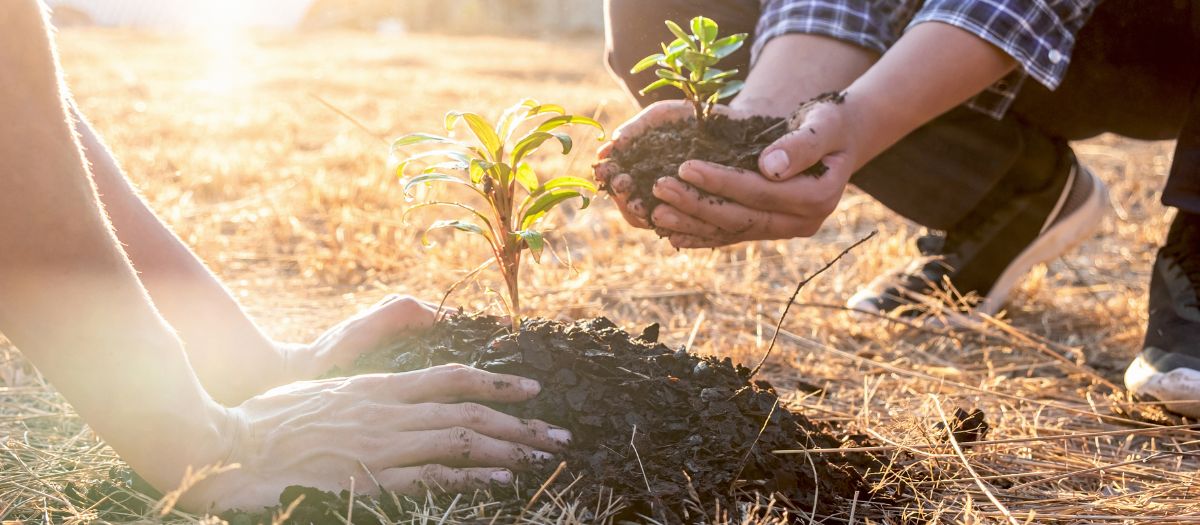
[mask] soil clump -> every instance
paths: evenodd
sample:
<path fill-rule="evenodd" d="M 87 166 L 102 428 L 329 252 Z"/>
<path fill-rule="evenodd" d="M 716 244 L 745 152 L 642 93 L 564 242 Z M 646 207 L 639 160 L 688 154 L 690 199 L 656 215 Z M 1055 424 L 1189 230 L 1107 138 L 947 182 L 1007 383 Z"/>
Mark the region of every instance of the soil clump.
<path fill-rule="evenodd" d="M 782 118 L 756 116 L 745 119 L 734 119 L 715 113 L 707 122 L 702 132 L 693 118 L 674 121 L 647 130 L 623 148 L 613 150 L 611 159 L 621 168 L 620 172 L 629 174 L 634 182 L 629 199 L 641 199 L 648 214 L 661 202 L 653 193 L 652 189 L 657 179 L 665 177 L 678 177 L 678 167 L 687 160 L 700 160 L 757 172 L 759 156 L 764 149 L 788 131 Z M 717 201 L 723 199 L 701 192 L 702 194 Z"/>

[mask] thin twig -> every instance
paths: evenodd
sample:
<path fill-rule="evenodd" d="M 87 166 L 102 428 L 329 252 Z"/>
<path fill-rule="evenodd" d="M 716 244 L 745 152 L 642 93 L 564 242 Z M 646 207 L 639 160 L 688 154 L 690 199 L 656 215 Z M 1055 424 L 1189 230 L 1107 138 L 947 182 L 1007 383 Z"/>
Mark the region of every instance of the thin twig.
<path fill-rule="evenodd" d="M 567 461 L 562 461 L 555 470 L 538 489 L 530 500 L 522 510 L 522 515 L 529 510 L 539 498 L 556 479 L 565 469 L 567 465 Z"/>
<path fill-rule="evenodd" d="M 646 487 L 648 495 L 653 496 L 653 492 L 650 486 L 644 469 L 644 465 L 635 444 L 636 432 L 636 425 L 633 425 L 633 429 L 630 443 L 632 447 L 639 465 Z"/>
<path fill-rule="evenodd" d="M 939 400 L 931 394 L 930 398 L 934 405 L 947 431 L 948 440 L 954 451 L 977 486 L 1000 512 L 1004 515 L 1008 522 L 1012 525 L 1019 525 L 1019 523 L 1006 507 L 1001 503 L 989 489 L 984 481 L 983 482 L 966 457 L 958 443 L 958 440 L 950 430 L 953 428 L 947 418 Z"/>
<path fill-rule="evenodd" d="M 364 132 L 370 135 L 386 145 L 391 145 L 385 138 L 371 130 L 364 124 L 356 118 L 327 101 L 315 93 L 309 92 L 308 95 L 332 111 L 346 119 Z"/>
<path fill-rule="evenodd" d="M 800 281 L 787 303 L 778 321 L 771 341 L 761 360 L 755 367 L 747 378 L 748 381 L 755 376 L 765 363 L 776 344 L 783 323 L 791 307 L 794 303 L 803 287 L 816 277 L 820 275 L 830 268 L 851 251 L 872 238 L 877 234 L 877 231 L 873 231 L 866 236 L 845 249 L 834 258 L 814 273 Z"/>

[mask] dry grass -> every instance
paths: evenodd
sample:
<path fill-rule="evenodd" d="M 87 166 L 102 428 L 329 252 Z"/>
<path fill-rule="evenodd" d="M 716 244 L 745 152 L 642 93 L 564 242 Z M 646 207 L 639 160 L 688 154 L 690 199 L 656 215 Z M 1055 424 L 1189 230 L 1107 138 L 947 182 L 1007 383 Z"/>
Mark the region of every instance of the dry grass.
<path fill-rule="evenodd" d="M 1067 257 L 1033 273 L 1001 320 L 974 331 L 951 333 L 919 329 L 880 319 L 856 319 L 835 306 L 866 280 L 911 255 L 919 230 L 855 191 L 815 239 L 754 243 L 713 251 L 677 252 L 647 232 L 628 230 L 607 200 L 569 219 L 560 214 L 553 240 L 558 259 L 526 267 L 525 303 L 535 314 L 564 318 L 606 315 L 629 328 L 660 321 L 667 343 L 755 363 L 795 282 L 874 228 L 879 235 L 805 289 L 764 372 L 779 388 L 791 392 L 799 380 L 826 388 L 821 397 L 788 396 L 793 407 L 902 448 L 935 443 L 931 427 L 955 407 L 982 407 L 994 427 L 991 440 L 1017 440 L 956 450 L 946 445 L 910 449 L 881 482 L 904 496 L 897 504 L 849 506 L 832 520 L 1081 523 L 1197 522 L 1195 430 L 1156 428 L 1152 423 L 1191 423 L 1129 400 L 1112 388 L 1143 336 L 1149 268 L 1170 217 L 1156 199 L 1170 161 L 1170 145 L 1103 137 L 1077 145 L 1081 158 L 1110 184 L 1116 212 L 1105 219 L 1102 232 Z M 482 246 L 464 237 L 445 237 L 437 251 L 419 249 L 416 226 L 402 224 L 402 193 L 385 169 L 381 143 L 312 100 L 314 93 L 355 115 L 383 137 L 436 128 L 445 109 L 472 109 L 491 114 L 525 96 L 561 103 L 579 114 L 599 113 L 612 126 L 634 110 L 603 69 L 597 42 L 465 39 L 425 36 L 386 38 L 367 35 L 260 36 L 235 49 L 187 38 L 103 31 L 70 31 L 61 36 L 66 69 L 80 103 L 157 210 L 219 272 L 271 334 L 301 340 L 391 291 L 433 298 L 482 258 Z M 71 509 L 60 493 L 63 482 L 101 476 L 116 459 L 10 347 L 0 368 L 0 519 L 42 521 L 52 509 L 88 521 L 88 509 Z M 485 285 L 500 286 L 493 274 L 454 298 L 471 309 L 492 304 Z M 548 166 L 584 173 L 594 145 L 587 143 L 574 165 L 548 158 Z M 489 516 L 487 504 L 478 502 L 450 517 Z M 765 501 L 752 523 L 782 519 Z M 570 502 L 543 505 L 541 522 Z M 1107 435 L 1061 439 L 1061 435 L 1116 431 Z"/>

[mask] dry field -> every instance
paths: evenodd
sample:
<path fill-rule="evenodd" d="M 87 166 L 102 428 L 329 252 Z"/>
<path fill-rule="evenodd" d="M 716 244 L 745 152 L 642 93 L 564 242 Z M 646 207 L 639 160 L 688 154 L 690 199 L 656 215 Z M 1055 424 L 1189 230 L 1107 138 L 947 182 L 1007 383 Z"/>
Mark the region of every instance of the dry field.
<path fill-rule="evenodd" d="M 893 504 L 856 504 L 823 522 L 1200 523 L 1194 444 L 1200 431 L 1158 426 L 1193 423 L 1130 400 L 1116 387 L 1143 334 L 1149 269 L 1170 217 L 1156 199 L 1170 161 L 1171 145 L 1103 137 L 1078 144 L 1078 153 L 1111 185 L 1113 208 L 1100 233 L 1066 258 L 1034 271 L 1002 318 L 969 331 L 946 332 L 880 319 L 859 319 L 836 307 L 860 284 L 915 253 L 912 241 L 921 231 L 855 191 L 815 239 L 753 243 L 712 251 L 677 252 L 648 232 L 630 230 L 605 198 L 581 213 L 558 215 L 552 239 L 555 255 L 524 273 L 525 304 L 536 315 L 568 319 L 604 315 L 631 329 L 660 321 L 667 343 L 747 362 L 758 361 L 785 300 L 797 281 L 873 229 L 880 234 L 804 289 L 765 371 L 775 385 L 792 394 L 799 380 L 826 388 L 823 396 L 788 395 L 792 408 L 873 436 L 892 450 L 909 449 L 884 481 L 906 497 Z M 436 129 L 447 109 L 471 109 L 490 115 L 525 96 L 556 103 L 614 126 L 635 110 L 604 70 L 597 40 L 547 41 L 347 34 L 252 37 L 239 41 L 94 30 L 71 30 L 60 35 L 65 68 L 79 103 L 155 208 L 227 282 L 256 318 L 276 337 L 303 340 L 390 292 L 434 298 L 482 259 L 483 247 L 474 240 L 445 236 L 433 251 L 419 247 L 419 221 L 405 225 L 403 192 L 385 165 L 386 146 L 315 100 L 314 94 L 354 115 L 380 138 Z M 94 518 L 88 509 L 72 507 L 61 494 L 63 483 L 103 476 L 117 460 L 13 349 L 0 346 L 0 520 L 47 521 L 53 511 L 82 523 Z M 934 444 L 932 426 L 956 407 L 984 409 L 998 443 L 955 450 Z M 495 307 L 496 275 L 487 275 L 450 299 L 468 308 Z M 572 162 L 548 157 L 547 166 L 584 175 L 596 145 L 579 137 L 579 156 Z M 761 508 L 761 522 L 784 519 L 778 512 Z M 168 520 L 201 520 L 176 511 Z"/>

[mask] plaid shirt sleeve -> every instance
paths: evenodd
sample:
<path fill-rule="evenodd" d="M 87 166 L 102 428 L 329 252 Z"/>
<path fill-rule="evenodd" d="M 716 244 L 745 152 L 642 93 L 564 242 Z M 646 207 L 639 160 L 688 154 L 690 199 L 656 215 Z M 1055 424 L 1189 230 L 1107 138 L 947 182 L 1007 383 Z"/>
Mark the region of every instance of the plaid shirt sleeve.
<path fill-rule="evenodd" d="M 1017 60 L 1021 68 L 993 85 L 969 102 L 970 107 L 1000 119 L 1011 104 L 1027 76 L 1052 89 L 1058 86 L 1064 78 L 1077 34 L 1101 0 L 762 0 L 763 10 L 757 29 L 753 50 L 755 59 L 769 39 L 788 33 L 816 34 L 838 39 L 880 52 L 892 46 L 906 30 L 920 23 L 937 22 L 953 25 L 978 36 L 999 48 Z"/>

